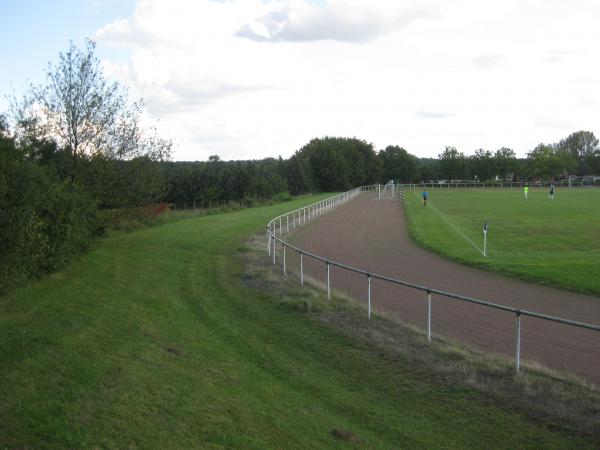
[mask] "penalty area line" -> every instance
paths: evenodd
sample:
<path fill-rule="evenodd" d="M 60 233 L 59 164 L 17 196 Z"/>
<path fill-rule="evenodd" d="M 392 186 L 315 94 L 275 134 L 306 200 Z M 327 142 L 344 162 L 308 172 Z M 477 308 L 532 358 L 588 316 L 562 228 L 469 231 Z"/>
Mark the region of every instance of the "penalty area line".
<path fill-rule="evenodd" d="M 458 228 L 454 225 L 440 212 L 431 204 L 431 201 L 428 201 L 428 205 L 429 207 L 430 205 L 434 212 L 435 212 L 452 228 L 458 233 L 468 242 L 480 253 L 483 255 L 483 250 L 468 237 Z"/>

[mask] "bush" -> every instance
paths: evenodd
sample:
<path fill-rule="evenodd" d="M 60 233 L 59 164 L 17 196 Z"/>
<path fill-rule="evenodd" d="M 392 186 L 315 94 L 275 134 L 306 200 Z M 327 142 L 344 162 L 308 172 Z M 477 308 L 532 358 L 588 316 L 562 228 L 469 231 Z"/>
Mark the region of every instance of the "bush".
<path fill-rule="evenodd" d="M 132 231 L 155 224 L 163 214 L 169 211 L 169 206 L 165 203 L 159 203 L 136 208 L 122 209 L 108 209 L 99 211 L 98 216 L 98 229 L 103 233 L 114 231 Z"/>
<path fill-rule="evenodd" d="M 52 168 L 43 166 L 26 159 L 16 149 L 12 139 L 0 135 L 0 293 L 5 291 L 43 273 L 63 268 L 77 255 L 89 246 L 95 234 L 94 225 L 96 221 L 95 206 L 89 195 L 68 181 L 60 180 Z"/>

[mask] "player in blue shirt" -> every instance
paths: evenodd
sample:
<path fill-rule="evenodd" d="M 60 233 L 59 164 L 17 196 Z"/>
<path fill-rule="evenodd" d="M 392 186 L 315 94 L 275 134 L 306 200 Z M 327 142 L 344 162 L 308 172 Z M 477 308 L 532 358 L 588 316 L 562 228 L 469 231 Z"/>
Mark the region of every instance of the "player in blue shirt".
<path fill-rule="evenodd" d="M 422 195 L 423 199 L 423 203 L 425 207 L 426 206 L 428 201 L 429 193 L 428 194 L 427 190 L 424 190 Z"/>

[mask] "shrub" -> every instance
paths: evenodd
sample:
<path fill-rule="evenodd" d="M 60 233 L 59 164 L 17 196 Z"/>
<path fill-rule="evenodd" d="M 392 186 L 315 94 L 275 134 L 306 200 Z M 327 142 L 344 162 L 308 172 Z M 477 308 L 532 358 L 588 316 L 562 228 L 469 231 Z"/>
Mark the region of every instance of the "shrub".
<path fill-rule="evenodd" d="M 43 273 L 63 268 L 77 255 L 88 247 L 94 237 L 95 206 L 90 197 L 75 185 L 68 181 L 60 180 L 52 168 L 40 165 L 24 158 L 15 147 L 13 140 L 0 135 L 0 293 L 5 291 Z"/>

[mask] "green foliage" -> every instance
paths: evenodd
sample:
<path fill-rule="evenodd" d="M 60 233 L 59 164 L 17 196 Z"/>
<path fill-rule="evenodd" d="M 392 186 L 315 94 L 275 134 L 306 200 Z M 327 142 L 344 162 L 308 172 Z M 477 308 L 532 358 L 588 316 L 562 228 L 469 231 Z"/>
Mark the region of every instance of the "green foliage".
<path fill-rule="evenodd" d="M 570 153 L 553 145 L 548 145 L 541 143 L 528 154 L 529 162 L 532 174 L 536 177 L 547 180 L 552 179 L 560 174 L 566 174 L 575 167 L 575 161 Z"/>
<path fill-rule="evenodd" d="M 592 132 L 586 131 L 578 131 L 570 135 L 566 138 L 562 140 L 557 144 L 557 148 L 570 155 L 572 159 L 576 161 L 576 171 L 578 175 L 600 174 L 600 150 L 599 141 Z"/>
<path fill-rule="evenodd" d="M 515 152 L 511 149 L 503 147 L 495 152 L 494 157 L 494 163 L 496 171 L 496 174 L 500 176 L 503 181 L 509 179 L 509 175 L 516 170 L 517 166 L 517 162 Z"/>
<path fill-rule="evenodd" d="M 72 259 L 88 247 L 94 235 L 96 212 L 95 205 L 89 196 L 74 184 L 60 179 L 52 167 L 43 166 L 24 158 L 22 153 L 17 150 L 14 139 L 0 135 L 0 293 L 20 284 L 33 277 L 65 267 Z"/>
<path fill-rule="evenodd" d="M 102 156 L 98 156 L 93 158 L 79 161 L 76 179 L 97 201 L 100 208 L 133 208 L 156 202 L 163 198 L 167 187 L 163 166 L 147 157 L 139 157 L 124 161 L 120 160 L 109 159 Z"/>
<path fill-rule="evenodd" d="M 408 153 L 404 148 L 396 146 L 387 146 L 386 148 L 378 153 L 383 169 L 383 178 L 386 182 L 389 180 L 393 180 L 397 183 L 409 183 L 418 179 L 417 171 L 418 169 L 418 159 L 414 156 Z"/>
<path fill-rule="evenodd" d="M 454 147 L 446 146 L 446 147 L 443 153 L 439 155 L 440 162 L 439 163 L 439 173 L 442 178 L 450 180 L 466 178 L 466 160 L 464 154 L 460 152 Z"/>
<path fill-rule="evenodd" d="M 380 182 L 383 173 L 381 162 L 374 151 L 373 144 L 355 138 L 325 137 L 312 140 L 298 151 L 296 155 L 297 158 L 307 158 L 311 171 L 311 178 L 317 191 L 338 191 L 348 189 L 352 187 Z"/>
<path fill-rule="evenodd" d="M 270 158 L 257 161 L 221 161 L 218 157 L 214 156 L 207 162 L 167 162 L 162 164 L 167 184 L 167 192 L 163 198 L 170 203 L 222 201 L 263 200 L 272 198 L 276 193 L 289 190 L 286 180 L 286 164 L 283 160 Z"/>

